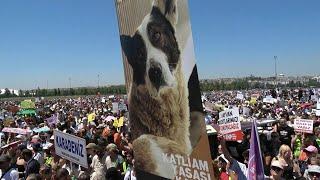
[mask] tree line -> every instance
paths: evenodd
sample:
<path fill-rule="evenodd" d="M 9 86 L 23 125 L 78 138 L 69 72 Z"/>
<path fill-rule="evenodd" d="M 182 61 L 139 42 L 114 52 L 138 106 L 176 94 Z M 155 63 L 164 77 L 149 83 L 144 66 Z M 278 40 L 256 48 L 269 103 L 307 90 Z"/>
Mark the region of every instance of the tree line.
<path fill-rule="evenodd" d="M 92 95 L 97 95 L 98 93 L 102 95 L 113 94 L 125 94 L 127 93 L 125 85 L 114 85 L 116 86 L 97 87 L 99 88 L 93 87 L 69 88 L 59 89 L 61 88 L 49 89 L 39 89 L 41 88 L 30 90 L 19 90 L 19 95 L 17 95 L 12 92 L 7 88 L 5 90 L 3 94 L 0 94 L 0 98 L 21 97 L 37 97 L 60 96 L 69 96 Z M 315 87 L 320 87 L 320 83 L 315 80 L 311 79 L 305 82 L 296 81 L 291 81 L 287 84 L 283 84 L 279 83 L 276 85 L 270 83 L 266 83 L 259 81 L 252 81 L 252 78 L 247 78 L 243 79 L 239 79 L 229 82 L 225 82 L 224 80 L 218 81 L 202 80 L 200 83 L 200 87 L 201 91 L 234 90 L 264 89 L 271 89 L 276 87 L 285 88 L 295 88 L 300 87 L 304 88 Z M 258 80 L 257 78 L 253 80 Z"/>
<path fill-rule="evenodd" d="M 264 89 L 283 88 L 310 88 L 314 87 L 318 88 L 320 87 L 320 83 L 313 79 L 309 79 L 309 80 L 305 82 L 297 81 L 290 81 L 286 84 L 279 83 L 272 83 L 257 81 L 251 81 L 251 80 L 247 78 L 245 79 L 240 79 L 234 80 L 228 83 L 222 80 L 220 81 L 213 81 L 205 80 L 200 82 L 200 87 L 201 91 L 211 91 L 216 90 L 214 91 L 223 90 L 239 90 L 260 89 Z"/>
<path fill-rule="evenodd" d="M 22 97 L 39 97 L 60 96 L 74 96 L 89 95 L 93 95 L 102 94 L 100 95 L 107 94 L 126 94 L 126 89 L 125 85 L 114 85 L 116 86 L 101 87 L 95 88 L 97 87 L 90 87 L 72 88 L 68 88 L 60 89 L 62 88 L 48 89 L 41 89 L 39 88 L 31 90 L 19 90 L 19 95 L 17 95 L 12 92 L 7 88 L 6 88 L 4 93 L 0 95 L 0 99 L 1 98 Z"/>

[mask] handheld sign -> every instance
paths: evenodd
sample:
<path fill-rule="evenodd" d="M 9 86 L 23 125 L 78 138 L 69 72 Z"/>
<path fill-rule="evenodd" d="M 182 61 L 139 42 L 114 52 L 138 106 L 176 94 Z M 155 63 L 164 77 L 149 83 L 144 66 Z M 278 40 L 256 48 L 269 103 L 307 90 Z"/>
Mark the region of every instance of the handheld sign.
<path fill-rule="evenodd" d="M 317 109 L 320 110 L 320 97 L 317 102 Z"/>
<path fill-rule="evenodd" d="M 244 95 L 239 93 L 238 93 L 236 97 L 236 99 L 243 100 L 244 99 Z"/>
<path fill-rule="evenodd" d="M 265 97 L 267 98 L 263 98 L 263 102 L 266 103 L 272 104 L 278 101 L 276 100 L 278 99 L 273 98 L 269 96 Z"/>
<path fill-rule="evenodd" d="M 188 11 L 188 0 L 114 0 L 117 13 L 124 66 L 126 84 L 128 95 L 129 122 L 134 146 L 136 175 L 136 179 L 201 179 L 213 179 L 213 170 L 209 144 L 205 126 L 198 75 L 194 52 L 192 35 Z"/>
<path fill-rule="evenodd" d="M 226 134 L 235 132 L 241 130 L 241 125 L 240 121 L 239 110 L 238 108 L 234 108 L 234 109 L 225 110 L 225 111 L 219 113 L 219 118 L 218 122 L 220 129 L 220 133 L 224 135 Z"/>
<path fill-rule="evenodd" d="M 82 166 L 83 167 L 88 168 L 87 156 L 86 147 L 86 140 L 82 138 L 80 138 L 76 136 L 61 132 L 62 131 L 55 130 L 54 132 L 54 136 L 55 152 L 57 155 L 72 162 Z"/>
<path fill-rule="evenodd" d="M 309 133 L 313 133 L 313 120 L 301 119 L 296 119 L 294 122 L 294 127 L 295 131 L 300 132 Z"/>

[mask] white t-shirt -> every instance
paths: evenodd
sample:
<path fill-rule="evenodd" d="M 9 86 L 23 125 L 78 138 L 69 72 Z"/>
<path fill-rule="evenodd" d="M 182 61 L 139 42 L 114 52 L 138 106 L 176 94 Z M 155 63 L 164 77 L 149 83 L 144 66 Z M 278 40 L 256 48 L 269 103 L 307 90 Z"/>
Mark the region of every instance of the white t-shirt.
<path fill-rule="evenodd" d="M 34 159 L 38 161 L 41 167 L 44 163 L 44 157 L 42 153 L 41 152 L 37 152 L 34 157 Z"/>
<path fill-rule="evenodd" d="M 132 171 L 130 170 L 131 171 L 127 171 L 125 175 L 124 180 L 136 180 L 136 179 L 135 175 L 134 177 Z"/>
<path fill-rule="evenodd" d="M 19 173 L 18 171 L 14 169 L 10 169 L 1 179 L 2 180 L 18 180 L 19 178 Z M 1 173 L 0 177 L 2 176 L 2 172 L 0 169 Z"/>

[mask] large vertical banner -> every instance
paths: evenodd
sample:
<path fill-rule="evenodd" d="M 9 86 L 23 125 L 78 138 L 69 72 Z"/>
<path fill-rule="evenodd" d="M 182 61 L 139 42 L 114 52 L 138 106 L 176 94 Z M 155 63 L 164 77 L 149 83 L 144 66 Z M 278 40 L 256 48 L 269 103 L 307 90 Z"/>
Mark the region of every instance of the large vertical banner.
<path fill-rule="evenodd" d="M 119 24 L 120 35 L 126 80 L 126 85 L 129 90 L 129 118 L 130 130 L 134 140 L 133 144 L 135 164 L 138 179 L 198 179 L 205 180 L 213 179 L 210 151 L 204 121 L 204 117 L 194 52 L 192 35 L 188 11 L 188 0 L 115 0 Z"/>

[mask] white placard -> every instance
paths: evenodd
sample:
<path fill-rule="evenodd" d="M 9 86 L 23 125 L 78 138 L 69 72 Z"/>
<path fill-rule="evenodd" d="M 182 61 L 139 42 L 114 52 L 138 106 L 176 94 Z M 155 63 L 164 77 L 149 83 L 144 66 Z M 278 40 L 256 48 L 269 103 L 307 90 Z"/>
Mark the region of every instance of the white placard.
<path fill-rule="evenodd" d="M 299 132 L 312 133 L 313 133 L 313 120 L 301 119 L 295 119 L 294 123 L 294 127 L 295 131 Z"/>
<path fill-rule="evenodd" d="M 320 110 L 320 97 L 317 102 L 317 109 Z"/>
<path fill-rule="evenodd" d="M 218 124 L 220 128 L 220 133 L 222 134 L 226 134 L 234 132 L 241 130 L 241 126 L 239 113 L 239 109 L 237 108 L 232 108 L 234 109 L 229 109 L 221 112 L 219 113 L 219 117 Z"/>
<path fill-rule="evenodd" d="M 119 103 L 117 102 L 113 102 L 112 105 L 112 111 L 113 113 L 117 113 L 119 110 Z"/>
<path fill-rule="evenodd" d="M 238 93 L 236 97 L 236 99 L 243 100 L 244 99 L 244 95 L 239 93 Z"/>
<path fill-rule="evenodd" d="M 316 116 L 320 116 L 320 110 L 316 110 Z"/>
<path fill-rule="evenodd" d="M 56 130 L 54 130 L 54 135 L 55 153 L 59 156 L 72 162 L 82 166 L 83 167 L 88 168 L 87 156 L 86 147 L 86 140 L 82 138 L 72 135 Z"/>
<path fill-rule="evenodd" d="M 311 96 L 310 100 L 313 101 L 317 101 L 318 99 L 317 95 L 311 95 Z"/>
<path fill-rule="evenodd" d="M 272 104 L 278 101 L 276 100 L 278 99 L 273 98 L 268 96 L 269 97 L 264 98 L 263 101 L 264 103 L 268 103 Z"/>

